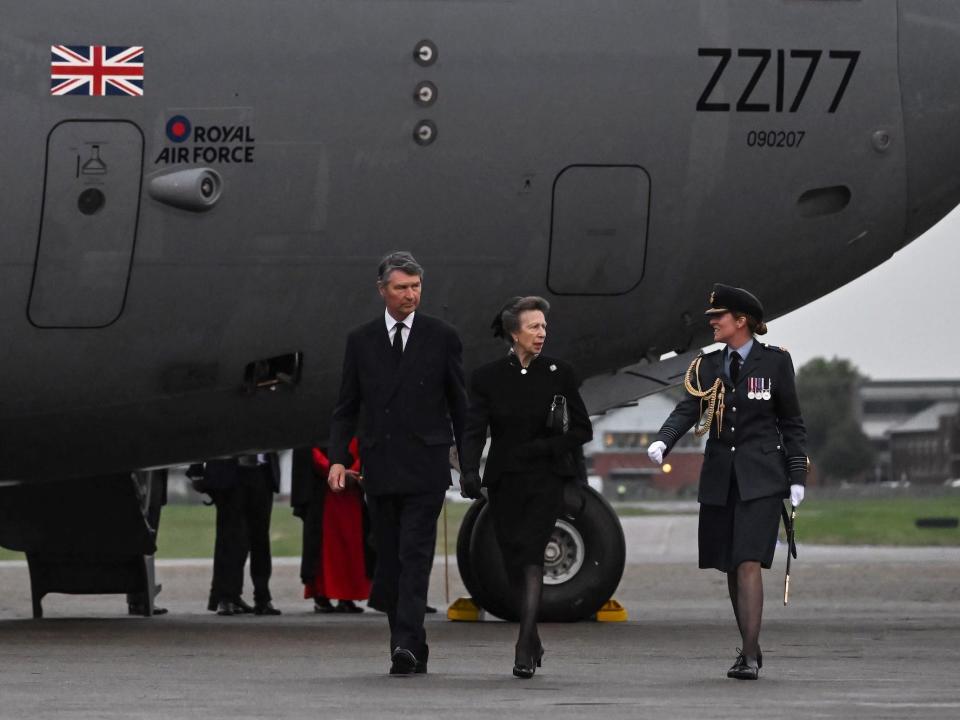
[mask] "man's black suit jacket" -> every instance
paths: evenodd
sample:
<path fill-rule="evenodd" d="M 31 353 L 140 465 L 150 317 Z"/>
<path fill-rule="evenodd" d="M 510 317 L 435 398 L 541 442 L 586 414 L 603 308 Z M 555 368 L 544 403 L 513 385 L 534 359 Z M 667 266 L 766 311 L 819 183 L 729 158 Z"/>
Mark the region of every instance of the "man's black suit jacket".
<path fill-rule="evenodd" d="M 459 450 L 466 414 L 466 395 L 462 359 L 462 344 L 454 328 L 448 324 L 417 311 L 399 366 L 395 361 L 383 316 L 353 330 L 347 339 L 339 399 L 332 418 L 330 453 L 331 462 L 349 466 L 351 459 L 347 446 L 354 435 L 358 435 L 365 490 L 370 495 L 406 494 L 445 490 L 450 485 L 449 450 L 455 442 Z"/>

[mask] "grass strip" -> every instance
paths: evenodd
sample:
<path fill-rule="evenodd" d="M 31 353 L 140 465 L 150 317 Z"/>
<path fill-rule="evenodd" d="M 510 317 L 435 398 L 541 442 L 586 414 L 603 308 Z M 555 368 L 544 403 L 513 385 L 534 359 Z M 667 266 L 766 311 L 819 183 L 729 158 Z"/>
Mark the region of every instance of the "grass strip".
<path fill-rule="evenodd" d="M 960 497 L 938 498 L 854 499 L 808 500 L 799 508 L 797 524 L 798 539 L 801 543 L 835 545 L 941 546 L 960 546 L 960 528 L 917 528 L 915 520 L 925 517 L 960 517 Z M 215 508 L 196 505 L 171 505 L 164 508 L 161 521 L 158 554 L 159 558 L 212 558 L 215 530 Z M 271 525 L 272 554 L 278 557 L 299 556 L 301 552 L 302 522 L 292 515 L 289 505 L 278 503 L 274 506 Z M 438 523 L 437 552 L 455 553 L 457 534 L 468 504 L 451 502 L 446 506 L 447 524 L 447 544 L 443 544 L 443 514 Z M 624 508 L 619 512 L 623 516 L 671 514 L 647 508 Z M 0 548 L 0 560 L 23 559 L 23 554 Z"/>

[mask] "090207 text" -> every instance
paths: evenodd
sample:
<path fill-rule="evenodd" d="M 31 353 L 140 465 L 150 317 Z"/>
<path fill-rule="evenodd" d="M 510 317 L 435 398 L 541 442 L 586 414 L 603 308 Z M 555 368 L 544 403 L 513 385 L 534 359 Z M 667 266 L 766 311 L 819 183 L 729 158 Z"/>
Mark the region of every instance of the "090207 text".
<path fill-rule="evenodd" d="M 800 145 L 805 135 L 805 131 L 763 130 L 752 130 L 747 133 L 747 147 L 790 148 L 798 148 Z"/>

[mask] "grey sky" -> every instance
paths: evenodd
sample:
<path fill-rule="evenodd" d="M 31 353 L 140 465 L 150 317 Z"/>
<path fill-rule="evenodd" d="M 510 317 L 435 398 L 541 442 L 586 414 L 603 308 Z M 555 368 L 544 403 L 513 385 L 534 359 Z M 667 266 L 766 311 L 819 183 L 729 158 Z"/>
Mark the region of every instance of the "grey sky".
<path fill-rule="evenodd" d="M 770 323 L 765 341 L 788 348 L 797 367 L 816 356 L 848 358 L 865 374 L 874 379 L 929 378 L 960 378 L 960 339 L 953 323 L 952 313 L 960 303 L 960 209 L 956 209 L 937 225 L 877 268 L 827 296 Z"/>

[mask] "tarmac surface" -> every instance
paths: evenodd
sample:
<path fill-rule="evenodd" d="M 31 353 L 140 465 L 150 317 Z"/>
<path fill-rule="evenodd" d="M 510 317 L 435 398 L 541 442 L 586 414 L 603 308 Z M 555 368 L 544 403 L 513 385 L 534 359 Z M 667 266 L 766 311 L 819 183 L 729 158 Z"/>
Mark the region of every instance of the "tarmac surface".
<path fill-rule="evenodd" d="M 739 640 L 721 573 L 696 569 L 695 516 L 627 517 L 628 563 L 617 597 L 630 611 L 628 623 L 543 624 L 544 666 L 531 681 L 516 680 L 510 673 L 516 625 L 495 621 L 456 623 L 444 619 L 444 561 L 439 559 L 432 579 L 431 602 L 442 609 L 427 622 L 431 653 L 429 676 L 389 678 L 386 618 L 370 610 L 360 615 L 315 615 L 300 593 L 297 560 L 277 559 L 272 586 L 282 617 L 218 617 L 204 610 L 210 575 L 209 561 L 159 561 L 160 603 L 170 614 L 150 619 L 126 616 L 123 596 L 47 596 L 44 620 L 31 620 L 28 574 L 24 562 L 0 562 L 0 718 L 458 718 L 585 718 L 958 718 L 960 709 L 960 549 L 828 548 L 802 546 L 792 569 L 790 606 L 782 606 L 783 552 L 765 575 L 764 667 L 757 683 L 726 679 Z M 451 600 L 463 592 L 452 557 L 449 572 Z"/>

